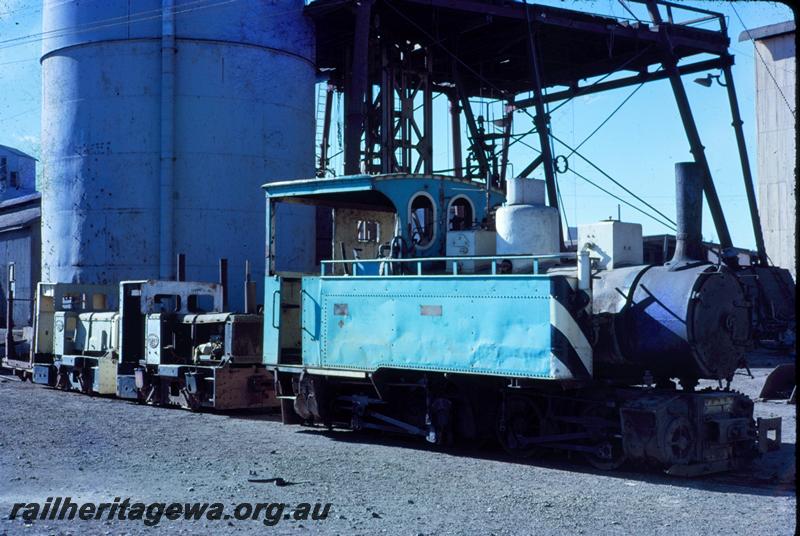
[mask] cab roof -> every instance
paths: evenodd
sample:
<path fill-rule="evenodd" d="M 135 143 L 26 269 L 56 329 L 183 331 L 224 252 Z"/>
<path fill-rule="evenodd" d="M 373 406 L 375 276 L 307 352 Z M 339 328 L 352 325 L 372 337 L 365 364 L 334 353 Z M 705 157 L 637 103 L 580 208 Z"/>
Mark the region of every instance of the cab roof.
<path fill-rule="evenodd" d="M 474 194 L 485 193 L 485 184 L 467 179 L 450 176 L 396 173 L 392 174 L 370 175 L 365 174 L 344 176 L 332 178 L 318 178 L 267 183 L 262 186 L 270 199 L 289 199 L 293 198 L 314 204 L 339 205 L 367 205 L 394 210 L 394 206 L 389 198 L 393 192 L 406 191 L 406 192 L 431 190 L 435 187 L 463 194 L 470 193 Z M 504 196 L 500 190 L 491 188 L 492 197 Z"/>

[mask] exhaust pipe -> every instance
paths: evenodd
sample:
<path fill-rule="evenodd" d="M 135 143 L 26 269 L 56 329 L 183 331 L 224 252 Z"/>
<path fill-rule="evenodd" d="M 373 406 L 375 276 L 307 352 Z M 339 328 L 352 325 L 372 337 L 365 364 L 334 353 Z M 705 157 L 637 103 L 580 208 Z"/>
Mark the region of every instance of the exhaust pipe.
<path fill-rule="evenodd" d="M 250 261 L 245 261 L 245 294 L 244 298 L 245 309 L 245 313 L 250 314 L 254 314 L 256 311 L 256 282 L 251 280 Z"/>
<path fill-rule="evenodd" d="M 184 253 L 179 253 L 177 256 L 177 275 L 176 280 L 181 282 L 186 280 L 186 257 Z"/>
<path fill-rule="evenodd" d="M 219 258 L 219 284 L 222 289 L 222 298 L 223 310 L 226 311 L 228 310 L 228 262 L 226 258 Z"/>
<path fill-rule="evenodd" d="M 676 220 L 677 226 L 675 251 L 671 260 L 665 264 L 669 266 L 676 267 L 691 261 L 705 261 L 702 243 L 703 169 L 699 164 L 692 162 L 675 163 L 676 195 Z"/>

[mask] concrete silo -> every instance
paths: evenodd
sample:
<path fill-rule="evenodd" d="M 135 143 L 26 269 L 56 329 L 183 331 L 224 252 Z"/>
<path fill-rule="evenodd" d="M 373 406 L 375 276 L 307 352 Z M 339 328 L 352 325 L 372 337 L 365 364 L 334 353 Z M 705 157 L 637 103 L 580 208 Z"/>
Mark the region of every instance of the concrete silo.
<path fill-rule="evenodd" d="M 42 280 L 53 282 L 113 283 L 119 280 L 174 276 L 176 253 L 187 253 L 187 279 L 215 280 L 220 256 L 228 259 L 233 288 L 230 305 L 240 308 L 242 299 L 238 286 L 247 258 L 253 263 L 255 281 L 262 281 L 264 253 L 264 204 L 260 184 L 270 181 L 314 176 L 314 99 L 313 30 L 302 14 L 303 0 L 136 0 L 71 1 L 48 0 L 44 7 L 42 148 L 43 152 Z M 291 258 L 299 271 L 312 268 L 314 251 L 314 210 L 283 206 L 277 217 L 293 217 L 292 236 L 278 237 L 281 249 L 295 248 Z"/>

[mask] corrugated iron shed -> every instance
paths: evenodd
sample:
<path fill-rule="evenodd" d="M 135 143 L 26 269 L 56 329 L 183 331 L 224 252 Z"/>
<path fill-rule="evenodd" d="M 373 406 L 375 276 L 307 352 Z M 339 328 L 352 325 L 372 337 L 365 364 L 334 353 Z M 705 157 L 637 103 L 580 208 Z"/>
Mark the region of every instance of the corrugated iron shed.
<path fill-rule="evenodd" d="M 9 264 L 13 263 L 15 279 L 14 286 L 15 297 L 13 318 L 15 327 L 31 326 L 33 309 L 31 300 L 40 277 L 41 236 L 40 229 L 41 209 L 41 194 L 37 192 L 0 202 L 0 319 L 4 328 L 6 320 L 6 301 L 9 284 Z"/>

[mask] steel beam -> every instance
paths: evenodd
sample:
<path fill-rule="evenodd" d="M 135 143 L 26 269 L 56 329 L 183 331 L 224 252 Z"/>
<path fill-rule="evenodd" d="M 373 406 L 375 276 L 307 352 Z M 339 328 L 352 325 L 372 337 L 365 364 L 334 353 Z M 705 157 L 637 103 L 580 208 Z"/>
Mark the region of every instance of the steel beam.
<path fill-rule="evenodd" d="M 329 166 L 328 158 L 328 154 L 330 143 L 330 128 L 332 117 L 332 109 L 334 89 L 332 84 L 329 82 L 326 88 L 326 97 L 323 124 L 323 130 L 320 151 L 320 156 L 318 164 L 318 176 L 324 177 L 325 173 Z"/>
<path fill-rule="evenodd" d="M 745 188 L 758 256 L 761 264 L 765 266 L 768 264 L 760 218 L 746 145 L 745 139 L 742 127 L 743 123 L 740 113 L 730 63 L 722 68 L 731 111 L 732 123 L 735 132 Z"/>
<path fill-rule="evenodd" d="M 484 2 L 476 0 L 403 0 L 406 2 L 441 8 L 478 13 L 488 16 L 526 21 L 604 35 L 609 33 L 609 20 L 613 21 L 617 24 L 613 29 L 615 35 L 644 42 L 654 42 L 657 38 L 647 24 L 630 25 L 626 26 L 619 24 L 615 18 L 610 16 L 588 16 L 578 19 L 569 15 L 569 11 L 556 7 L 536 5 L 536 10 L 529 14 L 528 9 L 523 3 L 514 3 Z M 674 45 L 700 49 L 708 53 L 724 53 L 727 49 L 727 43 L 723 43 L 719 32 L 692 28 L 687 31 L 682 28 L 683 35 L 671 35 Z M 689 6 L 679 5 L 684 10 L 702 13 L 714 13 Z M 658 4 L 666 5 L 659 0 Z"/>
<path fill-rule="evenodd" d="M 426 51 L 423 98 L 423 140 L 419 140 L 417 149 L 422 160 L 424 173 L 428 175 L 432 174 L 433 170 L 433 94 L 431 70 L 433 61 L 431 48 L 429 47 Z"/>
<path fill-rule="evenodd" d="M 507 102 L 507 112 L 504 116 L 505 121 L 502 142 L 501 158 L 500 185 L 505 191 L 505 182 L 507 178 L 507 171 L 509 160 L 508 156 L 510 143 L 510 137 L 512 132 L 513 122 L 513 102 Z"/>
<path fill-rule="evenodd" d="M 394 145 L 394 114 L 395 78 L 393 69 L 390 63 L 388 48 L 387 43 L 383 43 L 381 53 L 381 79 L 380 102 L 381 116 L 380 120 L 381 124 L 380 131 L 380 152 L 381 169 L 383 173 L 391 173 L 396 167 Z"/>
<path fill-rule="evenodd" d="M 457 96 L 450 91 L 447 96 L 450 104 L 451 125 L 453 152 L 453 170 L 456 177 L 463 178 L 462 158 L 461 135 L 461 110 L 459 105 Z"/>
<path fill-rule="evenodd" d="M 521 177 L 527 177 L 531 173 L 542 163 L 543 159 L 542 155 L 540 154 L 527 166 L 516 176 Z"/>
<path fill-rule="evenodd" d="M 648 10 L 655 23 L 659 25 L 659 32 L 662 37 L 661 42 L 662 64 L 668 76 L 690 146 L 690 150 L 696 162 L 701 166 L 704 175 L 703 184 L 706 198 L 718 236 L 721 248 L 724 250 L 732 247 L 732 241 L 717 192 L 714 185 L 709 166 L 693 115 L 690 104 L 677 67 L 677 61 L 672 51 L 668 36 L 665 31 L 657 5 L 654 0 L 647 0 Z"/>
<path fill-rule="evenodd" d="M 363 0 L 356 9 L 355 24 L 355 31 L 346 96 L 346 111 L 344 143 L 344 171 L 346 175 L 360 174 L 361 144 L 365 115 L 365 100 L 367 92 L 368 79 L 369 41 L 372 0 Z"/>
<path fill-rule="evenodd" d="M 534 101 L 535 113 L 533 120 L 539 138 L 542 160 L 545 176 L 549 206 L 556 208 L 559 220 L 559 241 L 560 249 L 564 250 L 564 240 L 561 222 L 561 214 L 559 208 L 556 181 L 550 142 L 549 118 L 546 113 L 544 106 L 541 73 L 539 67 L 539 61 L 538 52 L 535 41 L 535 30 L 529 17 L 528 19 L 528 27 L 531 65 L 534 84 Z M 526 15 L 529 4 L 525 3 Z"/>
<path fill-rule="evenodd" d="M 576 97 L 637 85 L 643 83 L 666 79 L 670 76 L 666 70 L 644 73 L 632 76 L 600 83 L 591 84 L 587 86 L 546 94 L 543 99 L 545 103 L 552 103 Z M 716 69 L 721 69 L 733 62 L 729 56 L 722 57 L 678 67 L 679 75 L 686 75 Z M 528 108 L 535 104 L 535 98 L 516 100 L 514 104 L 517 108 Z"/>
<path fill-rule="evenodd" d="M 474 151 L 478 160 L 481 178 L 485 179 L 488 183 L 490 182 L 488 161 L 486 155 L 486 148 L 480 135 L 473 111 L 470 104 L 467 92 L 462 80 L 457 63 L 453 61 L 453 76 L 461 105 L 463 111 L 466 119 L 473 145 L 477 145 L 477 149 Z"/>

